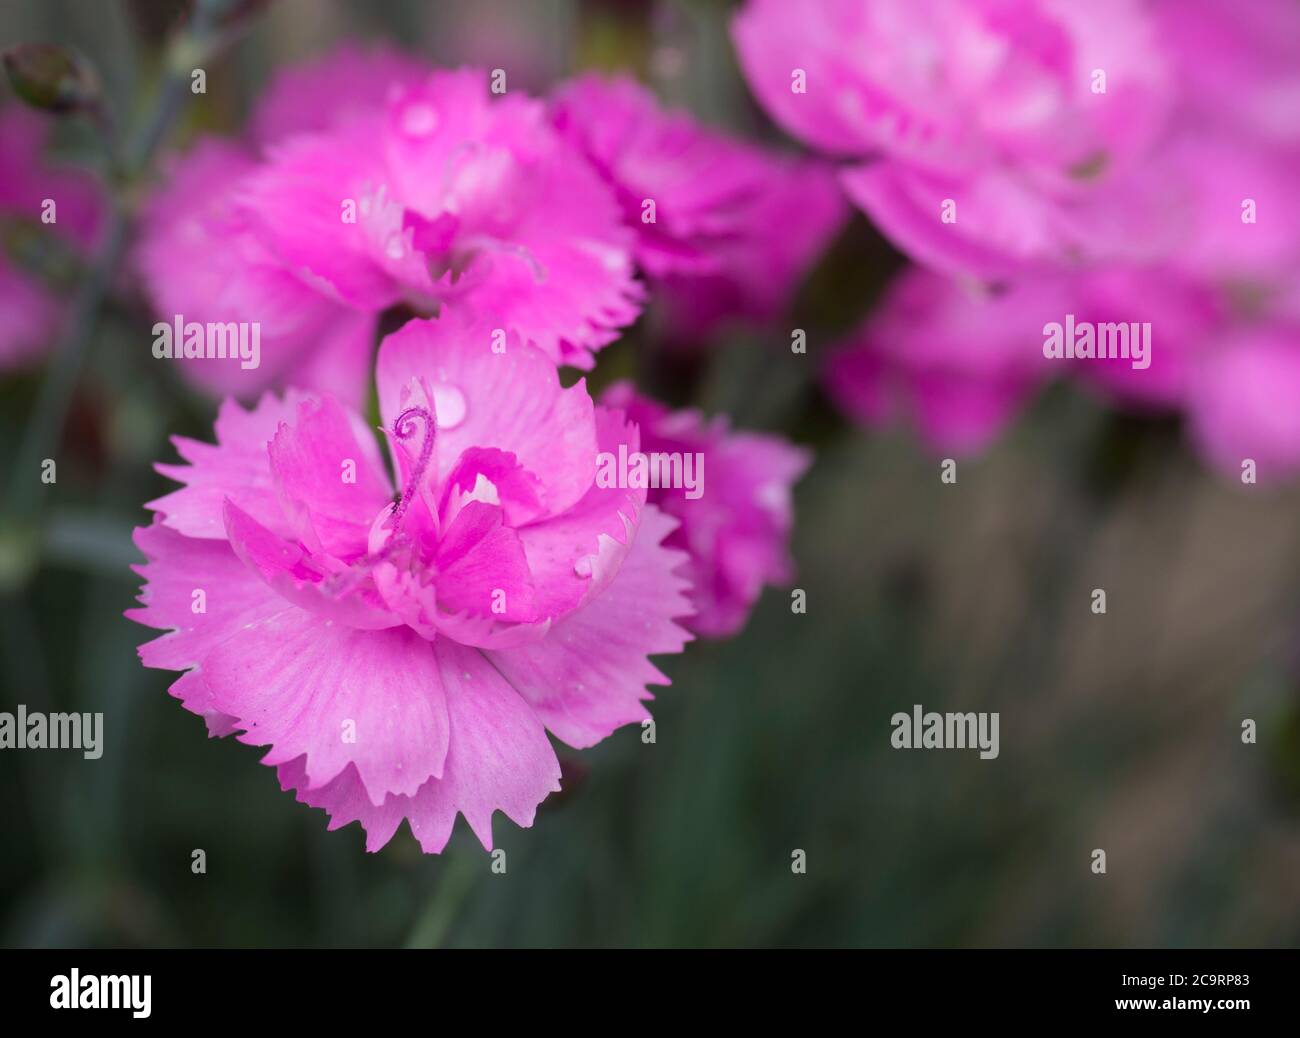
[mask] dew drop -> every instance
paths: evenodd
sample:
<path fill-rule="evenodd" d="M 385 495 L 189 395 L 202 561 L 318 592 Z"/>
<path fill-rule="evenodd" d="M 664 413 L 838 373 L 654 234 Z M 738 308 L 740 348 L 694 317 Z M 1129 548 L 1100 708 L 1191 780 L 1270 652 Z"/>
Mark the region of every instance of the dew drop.
<path fill-rule="evenodd" d="M 403 132 L 409 136 L 422 137 L 431 134 L 437 127 L 439 122 L 437 113 L 433 107 L 424 103 L 418 103 L 407 106 L 403 112 L 401 119 L 401 127 Z"/>
<path fill-rule="evenodd" d="M 788 506 L 789 496 L 785 487 L 780 482 L 768 482 L 759 487 L 755 494 L 755 503 L 762 509 L 775 513 L 780 513 Z"/>
<path fill-rule="evenodd" d="M 438 383 L 432 387 L 437 424 L 440 429 L 453 429 L 464 421 L 467 410 L 466 400 L 462 392 L 453 385 Z"/>
<path fill-rule="evenodd" d="M 592 573 L 592 561 L 590 556 L 585 556 L 580 558 L 575 562 L 574 567 L 575 572 L 578 576 L 585 577 L 590 577 Z"/>

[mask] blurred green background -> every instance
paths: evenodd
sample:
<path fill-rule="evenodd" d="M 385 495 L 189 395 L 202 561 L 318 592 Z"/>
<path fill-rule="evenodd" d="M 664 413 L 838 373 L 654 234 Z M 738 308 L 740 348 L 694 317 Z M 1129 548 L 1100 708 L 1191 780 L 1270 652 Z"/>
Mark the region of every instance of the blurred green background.
<path fill-rule="evenodd" d="M 587 752 L 562 751 L 566 790 L 543 804 L 531 831 L 495 820 L 509 870 L 499 876 L 462 821 L 443 856 L 423 857 L 405 829 L 380 854 L 365 855 L 359 826 L 328 834 L 324 814 L 295 803 L 252 747 L 205 737 L 204 725 L 165 693 L 175 675 L 141 668 L 134 648 L 153 634 L 121 617 L 137 591 L 130 531 L 169 484 L 149 466 L 172 457 L 169 433 L 209 439 L 215 408 L 149 360 L 151 318 L 124 277 L 98 328 L 62 437 L 58 485 L 46 491 L 38 541 L 7 517 L 0 527 L 0 709 L 104 711 L 106 749 L 100 761 L 67 752 L 0 752 L 0 941 L 9 946 L 678 946 L 1295 945 L 1300 934 L 1300 493 L 1226 484 L 1190 457 L 1174 422 L 1117 416 L 1076 386 L 1053 387 L 983 458 L 961 461 L 952 486 L 906 431 L 867 435 L 837 417 L 815 387 L 819 354 L 864 314 L 900 261 L 859 215 L 803 287 L 788 324 L 726 332 L 690 362 L 663 352 L 653 311 L 599 360 L 594 386 L 628 375 L 667 399 L 733 414 L 738 425 L 783 432 L 815 448 L 818 462 L 797 490 L 794 550 L 809 612 L 792 615 L 786 590 L 769 590 L 742 635 L 659 661 L 674 683 L 656 695 L 657 743 L 629 727 Z M 354 37 L 392 40 L 439 63 L 505 66 L 516 86 L 542 91 L 579 68 L 627 68 L 703 120 L 782 146 L 735 72 L 723 2 L 461 2 L 274 0 L 209 75 L 168 146 L 204 131 L 236 131 L 265 79 L 279 66 Z M 147 109 L 157 82 L 161 33 L 177 20 L 178 4 L 45 0 L 0 6 L 0 44 L 39 39 L 75 45 L 98 66 L 119 113 Z M 1001 756 L 891 750 L 891 713 L 925 708 L 1001 711 Z M 0 380 L 0 456 L 8 469 L 40 383 L 40 371 Z M 93 140 L 66 126 L 59 141 L 72 157 L 93 155 Z M 789 353 L 792 326 L 809 329 L 809 355 Z M 1259 744 L 1241 744 L 1241 721 L 1258 721 Z M 1092 849 L 1107 850 L 1108 874 L 1090 872 Z M 1094 587 L 1108 592 L 1107 615 L 1089 610 Z M 207 875 L 190 872 L 193 849 L 207 851 Z M 807 875 L 791 873 L 792 850 L 807 852 Z"/>

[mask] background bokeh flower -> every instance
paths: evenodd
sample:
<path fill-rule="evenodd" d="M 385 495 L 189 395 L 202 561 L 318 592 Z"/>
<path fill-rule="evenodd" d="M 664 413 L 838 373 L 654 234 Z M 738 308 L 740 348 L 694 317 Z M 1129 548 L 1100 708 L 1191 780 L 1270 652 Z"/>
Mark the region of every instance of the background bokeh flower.
<path fill-rule="evenodd" d="M 103 200 L 97 180 L 83 169 L 54 163 L 46 153 L 53 129 L 47 119 L 14 101 L 0 106 L 0 371 L 28 363 L 49 348 L 61 325 L 58 295 L 50 276 L 69 260 L 87 256 L 95 245 L 102 223 Z M 48 210 L 47 199 L 55 205 Z"/>
<path fill-rule="evenodd" d="M 739 58 L 757 98 L 784 129 L 813 148 L 846 161 L 841 174 L 846 192 L 905 254 L 945 278 L 910 277 L 907 290 L 915 308 L 929 284 L 931 313 L 942 312 L 951 298 L 982 299 L 965 313 L 971 328 L 932 340 L 923 358 L 906 345 L 918 338 L 883 314 L 869 320 L 866 336 L 876 342 L 830 368 L 833 393 L 858 417 L 874 420 L 890 406 L 877 372 L 891 348 L 903 370 L 962 371 L 961 399 L 944 400 L 905 377 L 903 392 L 930 414 L 930 443 L 944 442 L 932 429 L 947 413 L 980 410 L 984 434 L 972 433 L 976 446 L 984 445 L 1019 397 L 998 357 L 1011 356 L 1013 366 L 1032 365 L 1033 321 L 1021 320 L 1013 336 L 985 333 L 1008 313 L 1049 300 L 1083 320 L 1152 321 L 1153 367 L 1133 372 L 1109 363 L 1101 380 L 1122 404 L 1138 401 L 1188 413 L 1195 446 L 1214 464 L 1235 475 L 1247 458 L 1264 464 L 1273 482 L 1300 466 L 1293 390 L 1300 334 L 1284 304 L 1300 278 L 1300 213 L 1291 202 L 1300 120 L 1294 104 L 1300 10 L 1286 0 L 1265 0 L 1239 23 L 1223 5 L 1114 0 L 1084 5 L 1038 0 L 1014 4 L 864 3 L 859 0 L 822 0 L 799 9 L 770 0 L 748 0 L 731 23 Z M 955 283 L 975 280 L 987 287 L 975 295 Z M 936 359 L 937 344 L 947 343 L 951 358 Z"/>

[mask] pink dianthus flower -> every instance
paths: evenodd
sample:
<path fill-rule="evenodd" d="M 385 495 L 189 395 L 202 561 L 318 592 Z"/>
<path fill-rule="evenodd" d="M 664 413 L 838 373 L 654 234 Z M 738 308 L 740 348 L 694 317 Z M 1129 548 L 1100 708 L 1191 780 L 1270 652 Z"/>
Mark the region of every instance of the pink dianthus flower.
<path fill-rule="evenodd" d="M 550 358 L 512 333 L 502 343 L 492 323 L 450 312 L 437 321 L 414 320 L 382 342 L 378 362 L 379 399 L 397 486 L 391 486 L 375 442 L 357 416 L 328 396 L 266 395 L 250 412 L 227 400 L 216 423 L 216 444 L 174 440 L 186 464 L 158 466 L 185 486 L 151 503 L 156 521 L 135 534 L 144 554 L 142 606 L 127 615 L 170 632 L 140 648 L 146 666 L 186 671 L 170 690 L 214 732 L 270 748 L 263 759 L 302 802 L 327 810 L 334 828 L 359 819 L 371 850 L 384 846 L 405 818 L 425 852 L 440 852 L 460 811 L 488 849 L 494 810 L 527 827 L 539 802 L 558 787 L 560 768 L 545 732 L 577 748 L 593 745 L 621 725 L 645 719 L 648 685 L 668 682 L 646 656 L 680 651 L 690 636 L 674 621 L 690 612 L 685 580 L 675 573 L 685 556 L 664 544 L 676 524 L 636 489 L 600 488 L 595 480 L 598 451 L 637 450 L 638 432 L 621 411 L 593 404 L 583 382 L 562 390 Z"/>
<path fill-rule="evenodd" d="M 656 454 L 679 458 L 682 473 L 690 472 L 693 486 L 662 486 L 650 489 L 648 500 L 680 523 L 664 543 L 687 552 L 694 614 L 686 623 L 699 634 L 711 637 L 732 636 L 744 626 L 766 584 L 787 584 L 795 574 L 788 547 L 793 521 L 792 488 L 811 464 L 812 454 L 775 435 L 732 430 L 724 417 L 708 419 L 695 410 L 674 411 L 637 393 L 631 383 L 613 384 L 602 397 L 602 404 L 622 410 L 640 427 L 642 451 L 648 458 Z"/>
<path fill-rule="evenodd" d="M 428 315 L 447 305 L 492 313 L 502 328 L 541 348 L 554 362 L 591 368 L 594 354 L 638 315 L 643 289 L 633 276 L 632 239 L 609 189 L 552 127 L 543 103 L 516 92 L 495 99 L 487 70 L 422 71 L 408 59 L 387 51 L 344 50 L 284 75 L 268 90 L 252 119 L 249 142 L 204 141 L 179 160 L 145 212 L 138 262 L 156 309 L 164 319 L 182 313 L 188 321 L 260 322 L 264 363 L 252 371 L 219 359 L 185 364 L 196 377 L 219 390 L 247 393 L 275 383 L 327 390 L 354 404 L 362 399 L 377 314 L 397 304 Z"/>
<path fill-rule="evenodd" d="M 727 318 L 769 320 L 782 314 L 800 280 L 843 226 L 849 210 L 830 163 L 777 154 L 706 127 L 684 112 L 664 110 L 651 92 L 628 77 L 609 78 L 590 73 L 564 84 L 553 101 L 555 123 L 615 190 L 627 222 L 636 233 L 636 261 L 665 299 L 669 334 L 676 343 L 692 340 Z"/>
<path fill-rule="evenodd" d="M 57 297 L 46 282 L 6 255 L 10 246 L 48 233 L 73 255 L 85 256 L 94 248 L 103 222 L 102 188 L 90 172 L 49 165 L 43 155 L 52 127 L 48 117 L 13 103 L 0 108 L 0 231 L 5 241 L 0 242 L 0 371 L 17 367 L 40 357 L 54 342 L 62 320 Z M 47 211 L 53 214 L 53 223 L 43 221 Z M 46 210 L 46 200 L 53 203 L 53 210 Z"/>

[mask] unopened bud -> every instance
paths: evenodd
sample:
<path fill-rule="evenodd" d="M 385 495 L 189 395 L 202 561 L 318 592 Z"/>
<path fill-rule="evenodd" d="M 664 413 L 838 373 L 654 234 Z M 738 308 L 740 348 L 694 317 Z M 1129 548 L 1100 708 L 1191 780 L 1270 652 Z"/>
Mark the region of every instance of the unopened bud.
<path fill-rule="evenodd" d="M 6 49 L 3 54 L 5 70 L 17 96 L 31 106 L 42 110 L 59 113 L 89 110 L 98 106 L 101 94 L 99 77 L 89 62 L 68 48 L 59 45 L 40 43 L 22 43 Z"/>

